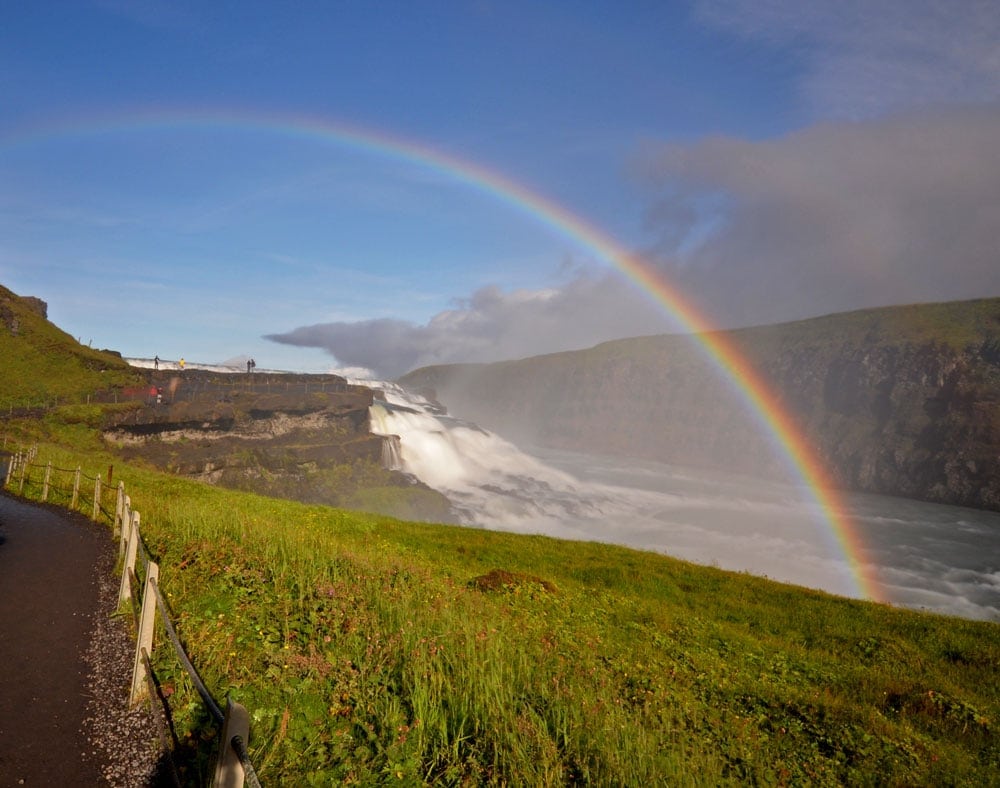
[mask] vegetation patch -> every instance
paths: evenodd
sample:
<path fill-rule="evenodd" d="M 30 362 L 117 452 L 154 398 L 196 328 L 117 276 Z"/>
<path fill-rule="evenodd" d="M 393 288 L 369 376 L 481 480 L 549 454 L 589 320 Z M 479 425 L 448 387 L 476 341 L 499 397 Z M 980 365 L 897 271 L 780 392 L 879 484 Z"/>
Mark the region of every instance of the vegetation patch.
<path fill-rule="evenodd" d="M 557 593 L 557 588 L 553 583 L 538 577 L 521 572 L 515 572 L 499 569 L 494 569 L 487 573 L 476 577 L 469 581 L 468 586 L 474 589 L 485 592 L 512 591 L 516 592 L 524 588 L 539 588 L 550 593 Z"/>

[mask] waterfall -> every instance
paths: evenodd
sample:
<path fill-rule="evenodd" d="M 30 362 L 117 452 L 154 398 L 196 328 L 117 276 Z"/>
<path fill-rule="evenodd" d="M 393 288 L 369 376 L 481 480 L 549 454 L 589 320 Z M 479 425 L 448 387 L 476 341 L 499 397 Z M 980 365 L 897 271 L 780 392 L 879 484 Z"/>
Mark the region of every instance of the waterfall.
<path fill-rule="evenodd" d="M 393 468 L 411 474 L 448 497 L 464 523 L 492 528 L 554 532 L 565 522 L 580 518 L 593 518 L 601 515 L 600 496 L 592 485 L 582 485 L 571 475 L 548 466 L 492 432 L 442 413 L 440 407 L 393 384 L 380 384 L 384 398 L 373 403 L 369 411 L 372 433 L 389 437 L 382 451 L 396 450 Z"/>
<path fill-rule="evenodd" d="M 398 435 L 383 435 L 381 458 L 382 466 L 390 470 L 401 470 L 402 464 L 400 446 L 400 439 Z"/>
<path fill-rule="evenodd" d="M 395 451 L 393 468 L 410 474 L 448 497 L 463 523 L 493 529 L 545 534 L 566 538 L 618 542 L 646 548 L 671 550 L 684 542 L 684 553 L 711 564 L 729 543 L 736 544 L 735 532 L 783 523 L 799 539 L 802 519 L 811 519 L 796 503 L 789 502 L 783 488 L 772 495 L 755 479 L 748 488 L 743 481 L 692 474 L 677 467 L 628 461 L 628 467 L 616 474 L 612 460 L 576 455 L 585 461 L 579 465 L 557 452 L 537 450 L 549 459 L 539 459 L 492 432 L 442 412 L 441 407 L 390 383 L 379 383 L 383 398 L 370 407 L 371 432 L 387 437 L 384 451 Z"/>
<path fill-rule="evenodd" d="M 446 495 L 463 524 L 497 530 L 545 534 L 561 538 L 618 543 L 664 552 L 706 564 L 757 573 L 844 594 L 850 587 L 846 565 L 838 555 L 830 555 L 816 526 L 822 516 L 787 487 L 662 464 L 627 461 L 537 449 L 544 461 L 479 426 L 447 415 L 437 406 L 392 384 L 380 384 L 383 398 L 370 407 L 372 432 L 398 439 L 398 468 Z"/>

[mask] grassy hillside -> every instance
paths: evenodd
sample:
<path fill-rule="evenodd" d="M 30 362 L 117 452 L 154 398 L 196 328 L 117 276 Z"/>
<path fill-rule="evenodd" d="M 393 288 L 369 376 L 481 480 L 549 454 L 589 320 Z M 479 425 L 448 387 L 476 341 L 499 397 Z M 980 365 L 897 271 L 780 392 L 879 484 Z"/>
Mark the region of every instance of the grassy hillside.
<path fill-rule="evenodd" d="M 743 344 L 759 347 L 763 354 L 770 344 L 774 349 L 796 345 L 812 348 L 851 346 L 900 346 L 933 343 L 960 350 L 991 337 L 1000 337 L 1000 298 L 984 298 L 979 300 L 907 305 L 842 313 L 777 325 L 753 327 L 732 332 Z"/>
<path fill-rule="evenodd" d="M 0 408 L 17 408 L 49 405 L 56 401 L 79 401 L 92 393 L 132 384 L 139 379 L 122 359 L 112 354 L 85 347 L 51 323 L 38 311 L 37 304 L 26 300 L 0 285 L 0 359 L 2 363 L 3 384 L 0 393 Z"/>
<path fill-rule="evenodd" d="M 134 468 L 119 469 L 140 512 L 149 549 L 161 563 L 161 582 L 195 662 L 218 695 L 229 693 L 252 711 L 251 750 L 265 784 L 413 783 L 473 784 L 658 783 L 735 784 L 989 784 L 1000 770 L 1000 627 L 854 601 L 622 548 L 435 525 L 417 524 L 235 493 Z M 193 749 L 212 736 L 189 683 L 165 649 L 157 654 L 157 672 L 169 691 L 183 747 Z M 107 457 L 42 448 L 62 468 L 89 461 L 101 468 Z M 193 757 L 186 772 L 193 783 L 204 763 Z"/>

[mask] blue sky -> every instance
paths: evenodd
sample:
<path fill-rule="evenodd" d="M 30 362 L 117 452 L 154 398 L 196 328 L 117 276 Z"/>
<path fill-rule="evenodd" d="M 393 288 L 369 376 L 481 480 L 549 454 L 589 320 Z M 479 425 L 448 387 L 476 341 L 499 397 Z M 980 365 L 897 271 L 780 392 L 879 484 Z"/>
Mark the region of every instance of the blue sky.
<path fill-rule="evenodd" d="M 388 376 L 423 363 L 516 357 L 677 328 L 675 321 L 591 249 L 517 207 L 438 169 L 385 151 L 293 132 L 304 123 L 343 123 L 488 168 L 569 210 L 648 260 L 719 325 L 747 325 L 883 304 L 1000 295 L 1000 9 L 992 2 L 813 2 L 726 0 L 695 2 L 364 2 L 224 3 L 105 0 L 58 3 L 4 3 L 0 21 L 0 284 L 48 302 L 50 319 L 83 341 L 134 355 L 214 362 L 249 355 L 262 367 L 315 371 L 361 365 Z"/>

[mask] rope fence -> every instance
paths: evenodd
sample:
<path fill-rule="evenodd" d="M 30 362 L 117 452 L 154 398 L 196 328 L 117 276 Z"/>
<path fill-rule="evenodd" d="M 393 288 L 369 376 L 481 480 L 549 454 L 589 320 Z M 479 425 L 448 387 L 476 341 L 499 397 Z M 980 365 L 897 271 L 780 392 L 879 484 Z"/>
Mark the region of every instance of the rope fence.
<path fill-rule="evenodd" d="M 114 514 L 108 503 L 109 498 L 117 495 L 117 491 L 110 485 L 113 474 L 113 466 L 109 466 L 107 477 L 91 476 L 83 473 L 80 467 L 72 469 L 55 466 L 50 462 L 44 465 L 36 464 L 37 448 L 20 451 L 10 457 L 2 485 L 9 490 L 15 489 L 18 494 L 24 497 L 63 506 L 74 511 L 88 511 L 92 520 L 100 521 L 102 515 L 109 522 L 113 522 Z M 70 478 L 63 484 L 59 484 L 60 474 L 63 479 Z"/>
<path fill-rule="evenodd" d="M 130 608 L 135 626 L 136 643 L 129 700 L 130 707 L 148 698 L 151 710 L 156 696 L 164 706 L 163 717 L 154 713 L 165 750 L 171 752 L 167 731 L 170 726 L 169 706 L 159 687 L 151 662 L 157 621 L 215 724 L 222 726 L 212 786 L 218 788 L 260 788 L 260 782 L 247 753 L 246 743 L 249 739 L 249 714 L 243 706 L 227 698 L 225 711 L 211 694 L 186 652 L 159 587 L 159 567 L 144 544 L 140 530 L 141 515 L 132 506 L 123 481 L 112 487 L 113 467 L 109 466 L 107 476 L 87 476 L 79 467 L 72 469 L 37 462 L 37 446 L 11 455 L 2 478 L 4 489 L 14 490 L 23 497 L 61 505 L 73 511 L 89 512 L 92 520 L 111 524 L 114 538 L 119 539 L 119 557 L 123 561 L 118 602 Z M 174 782 L 181 784 L 171 757 Z"/>

